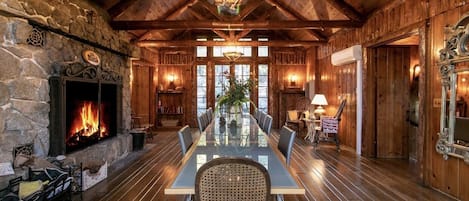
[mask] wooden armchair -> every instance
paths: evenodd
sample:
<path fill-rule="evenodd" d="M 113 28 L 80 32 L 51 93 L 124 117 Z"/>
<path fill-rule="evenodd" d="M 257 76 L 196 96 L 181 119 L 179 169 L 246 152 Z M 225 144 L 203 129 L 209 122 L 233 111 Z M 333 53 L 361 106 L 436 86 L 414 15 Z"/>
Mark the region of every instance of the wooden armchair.
<path fill-rule="evenodd" d="M 297 102 L 294 110 L 287 110 L 286 113 L 286 117 L 285 126 L 286 126 L 296 131 L 297 135 L 300 135 L 301 131 L 306 127 L 306 125 L 303 119 L 305 117 L 304 115 L 307 110 L 309 114 L 309 110 L 311 105 L 311 101 L 310 99 L 306 97 L 302 97 Z"/>
<path fill-rule="evenodd" d="M 316 147 L 319 143 L 320 141 L 335 142 L 337 147 L 337 151 L 340 151 L 340 143 L 338 134 L 340 119 L 341 121 L 341 115 L 346 104 L 346 99 L 343 99 L 335 115 L 333 116 L 321 116 L 321 131 L 317 133 L 316 134 L 314 138 L 314 146 Z"/>

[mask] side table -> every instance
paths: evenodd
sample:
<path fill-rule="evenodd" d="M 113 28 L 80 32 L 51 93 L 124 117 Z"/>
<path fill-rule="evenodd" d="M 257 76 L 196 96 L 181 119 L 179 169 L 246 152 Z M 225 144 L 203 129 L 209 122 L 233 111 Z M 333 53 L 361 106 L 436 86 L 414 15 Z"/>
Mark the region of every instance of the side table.
<path fill-rule="evenodd" d="M 303 119 L 307 126 L 308 132 L 307 130 L 307 134 L 304 139 L 305 140 L 309 140 L 310 142 L 314 142 L 316 137 L 316 135 L 318 135 L 321 130 L 321 124 L 320 126 L 321 120 L 311 119 L 303 118 L 305 119 Z"/>

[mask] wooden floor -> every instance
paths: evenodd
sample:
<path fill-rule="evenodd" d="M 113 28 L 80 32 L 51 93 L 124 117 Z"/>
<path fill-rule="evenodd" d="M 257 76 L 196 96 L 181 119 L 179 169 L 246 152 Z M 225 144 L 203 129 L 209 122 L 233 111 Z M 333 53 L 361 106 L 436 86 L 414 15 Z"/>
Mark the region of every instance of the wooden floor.
<path fill-rule="evenodd" d="M 299 180 L 306 190 L 306 194 L 301 196 L 285 196 L 285 200 L 425 200 L 454 200 L 438 192 L 420 185 L 413 179 L 412 168 L 406 160 L 394 160 L 372 159 L 356 156 L 353 150 L 344 147 L 340 153 L 336 152 L 335 146 L 325 144 L 314 150 L 312 146 L 298 137 L 295 142 L 291 165 Z M 170 196 L 164 195 L 164 189 L 175 176 L 182 157 L 176 132 L 159 132 L 152 142 L 146 145 L 143 151 L 133 152 L 125 159 L 117 163 L 110 169 L 111 173 L 107 179 L 82 194 L 82 200 L 108 200 L 112 201 L 125 200 L 159 201 L 164 200 L 183 200 L 183 196 Z M 271 137 L 278 141 L 278 133 L 274 130 Z"/>

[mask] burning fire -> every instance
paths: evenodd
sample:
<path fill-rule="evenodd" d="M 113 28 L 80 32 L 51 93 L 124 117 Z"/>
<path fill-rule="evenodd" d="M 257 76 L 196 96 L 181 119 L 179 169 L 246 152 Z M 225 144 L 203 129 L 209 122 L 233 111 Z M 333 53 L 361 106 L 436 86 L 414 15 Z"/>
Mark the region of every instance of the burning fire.
<path fill-rule="evenodd" d="M 107 130 L 106 126 L 103 121 L 99 121 L 98 110 L 96 104 L 90 101 L 84 101 L 82 106 L 77 112 L 79 111 L 79 115 L 75 115 L 72 125 L 70 128 L 70 133 L 69 137 L 74 138 L 78 141 L 80 137 L 88 137 L 99 134 L 99 138 L 103 138 L 103 137 L 107 136 Z"/>

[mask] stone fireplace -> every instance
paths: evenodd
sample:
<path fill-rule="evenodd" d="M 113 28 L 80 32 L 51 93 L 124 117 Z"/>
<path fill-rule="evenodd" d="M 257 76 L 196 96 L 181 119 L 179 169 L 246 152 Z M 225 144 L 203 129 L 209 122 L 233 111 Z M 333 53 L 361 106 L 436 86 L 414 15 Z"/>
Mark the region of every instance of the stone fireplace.
<path fill-rule="evenodd" d="M 101 66 L 96 66 L 77 62 L 69 63 L 55 64 L 53 73 L 49 79 L 50 87 L 50 140 L 51 138 L 49 153 L 50 156 L 69 154 L 113 137 L 117 135 L 118 129 L 121 130 L 122 82 L 122 76 L 117 73 L 110 70 L 106 70 Z"/>
<path fill-rule="evenodd" d="M 34 155 L 42 158 L 63 154 L 77 163 L 91 161 L 105 161 L 109 164 L 126 156 L 132 149 L 132 137 L 128 133 L 131 121 L 130 98 L 130 73 L 129 58 L 140 58 L 139 48 L 131 44 L 126 33 L 113 30 L 109 25 L 101 9 L 97 9 L 90 2 L 77 0 L 49 1 L 14 0 L 0 4 L 0 56 L 2 63 L 0 70 L 0 162 L 14 162 L 13 151 L 15 147 L 33 143 Z M 76 137 L 67 134 L 80 132 L 72 132 L 70 127 L 76 122 L 71 116 L 67 116 L 65 112 L 71 110 L 80 110 L 85 103 L 90 104 L 89 108 L 94 111 L 87 115 L 97 119 L 98 126 L 86 126 L 89 130 L 98 129 L 91 133 L 100 133 L 98 138 L 96 134 L 91 137 L 80 134 L 80 138 L 88 138 L 84 146 L 75 146 Z M 101 60 L 97 66 L 87 63 L 81 56 L 84 51 L 94 51 Z M 93 125 L 87 121 L 76 124 Z M 68 149 L 66 145 L 67 138 L 71 145 Z M 67 100 L 70 94 L 75 101 Z M 93 14 L 92 19 L 88 17 L 91 12 Z M 117 80 L 112 76 L 119 76 Z M 106 124 L 106 129 L 101 128 Z M 71 73 L 65 77 L 65 73 Z M 85 95 L 80 93 L 86 91 Z"/>

